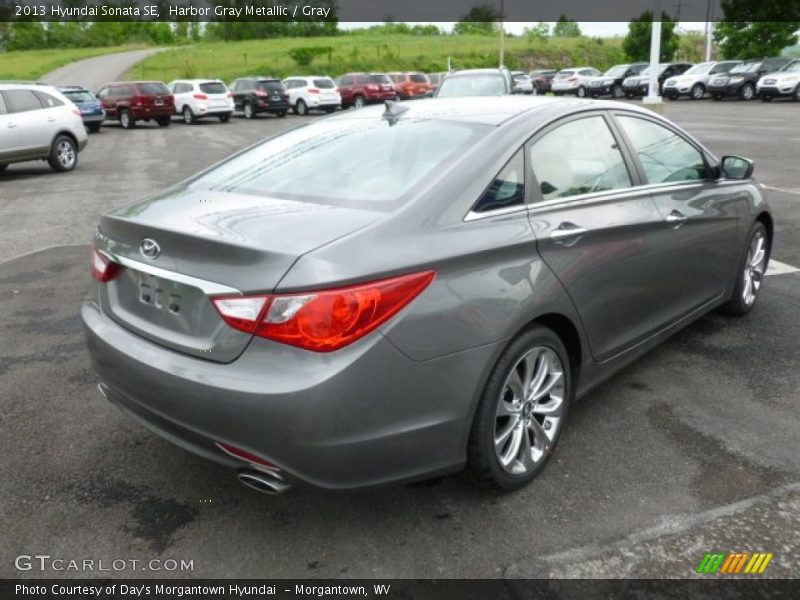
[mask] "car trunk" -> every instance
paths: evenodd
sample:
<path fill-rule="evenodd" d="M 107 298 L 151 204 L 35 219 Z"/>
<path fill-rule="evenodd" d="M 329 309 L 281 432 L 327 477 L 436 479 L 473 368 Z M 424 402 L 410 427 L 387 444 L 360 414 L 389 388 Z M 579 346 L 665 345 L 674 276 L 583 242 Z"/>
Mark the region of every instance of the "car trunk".
<path fill-rule="evenodd" d="M 231 103 L 228 90 L 223 83 L 211 81 L 202 83 L 198 86 L 201 94 L 196 94 L 195 97 L 206 102 L 210 108 L 229 108 Z M 206 96 L 205 100 L 202 96 Z"/>
<path fill-rule="evenodd" d="M 369 224 L 381 213 L 239 194 L 196 191 L 185 188 L 116 210 L 102 218 L 96 243 L 97 248 L 124 266 L 114 278 L 100 286 L 100 302 L 104 312 L 124 327 L 155 342 L 178 351 L 219 362 L 231 362 L 243 352 L 252 336 L 229 328 L 219 316 L 209 297 L 218 295 L 265 294 L 272 292 L 295 261 L 302 255 Z M 160 251 L 147 257 L 142 245 L 145 239 L 155 241 Z"/>

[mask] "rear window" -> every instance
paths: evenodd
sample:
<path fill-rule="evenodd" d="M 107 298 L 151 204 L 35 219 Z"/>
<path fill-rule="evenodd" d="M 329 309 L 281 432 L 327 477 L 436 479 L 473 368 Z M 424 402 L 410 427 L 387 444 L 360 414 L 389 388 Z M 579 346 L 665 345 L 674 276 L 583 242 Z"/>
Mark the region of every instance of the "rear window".
<path fill-rule="evenodd" d="M 503 95 L 507 93 L 505 78 L 500 75 L 487 74 L 483 75 L 455 76 L 447 77 L 440 85 L 438 89 L 437 97 L 459 97 L 492 96 Z"/>
<path fill-rule="evenodd" d="M 423 74 L 419 73 L 414 73 L 410 75 L 410 80 L 415 83 L 429 83 L 429 80 L 427 76 Z"/>
<path fill-rule="evenodd" d="M 313 82 L 314 86 L 321 89 L 331 89 L 335 87 L 335 83 L 330 79 L 314 79 Z"/>
<path fill-rule="evenodd" d="M 369 75 L 369 83 L 378 84 L 391 84 L 392 82 L 388 75 Z"/>
<path fill-rule="evenodd" d="M 202 92 L 208 94 L 225 94 L 227 90 L 224 84 L 220 82 L 207 82 L 199 84 L 199 87 Z"/>
<path fill-rule="evenodd" d="M 277 81 L 258 81 L 258 89 L 262 90 L 271 91 L 279 91 L 283 93 L 284 89 L 282 85 L 281 82 Z"/>
<path fill-rule="evenodd" d="M 150 82 L 146 83 L 141 83 L 137 84 L 138 91 L 140 95 L 165 95 L 170 94 L 169 90 L 163 83 L 157 82 Z"/>
<path fill-rule="evenodd" d="M 373 210 L 391 210 L 407 199 L 427 178 L 446 167 L 484 136 L 491 127 L 484 125 L 443 121 L 399 121 L 392 127 L 384 120 L 347 119 L 324 122 L 296 129 L 268 141 L 226 162 L 189 183 L 190 188 L 243 194 Z"/>
<path fill-rule="evenodd" d="M 560 71 L 556 76 L 556 78 L 560 79 L 567 78 L 573 75 L 574 75 L 574 71 L 570 70 Z"/>
<path fill-rule="evenodd" d="M 96 99 L 90 92 L 84 91 L 68 91 L 62 93 L 73 102 L 78 103 L 96 101 Z"/>

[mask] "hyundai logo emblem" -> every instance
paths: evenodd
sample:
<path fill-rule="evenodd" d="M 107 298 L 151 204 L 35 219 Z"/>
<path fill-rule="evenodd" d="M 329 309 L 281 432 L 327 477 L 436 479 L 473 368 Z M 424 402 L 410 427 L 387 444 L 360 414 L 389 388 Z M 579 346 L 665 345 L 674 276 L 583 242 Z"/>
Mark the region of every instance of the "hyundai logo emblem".
<path fill-rule="evenodd" d="M 148 259 L 153 260 L 159 257 L 161 250 L 160 246 L 155 240 L 148 238 L 144 238 L 140 245 L 140 251 L 143 256 Z"/>

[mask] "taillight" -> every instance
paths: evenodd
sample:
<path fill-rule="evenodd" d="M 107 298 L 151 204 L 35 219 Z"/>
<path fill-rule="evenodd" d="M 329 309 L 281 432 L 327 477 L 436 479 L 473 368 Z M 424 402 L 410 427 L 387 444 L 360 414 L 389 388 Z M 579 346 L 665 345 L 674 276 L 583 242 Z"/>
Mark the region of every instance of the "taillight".
<path fill-rule="evenodd" d="M 233 93 L 231 92 L 229 92 L 225 95 L 229 98 L 233 98 Z"/>
<path fill-rule="evenodd" d="M 101 282 L 106 282 L 114 278 L 121 269 L 121 266 L 111 261 L 99 252 L 96 247 L 92 246 L 92 274 L 95 279 Z"/>
<path fill-rule="evenodd" d="M 76 108 L 73 108 L 72 111 L 73 114 L 79 117 L 81 117 L 82 116 L 80 110 Z"/>
<path fill-rule="evenodd" d="M 567 80 L 570 82 L 573 82 L 578 81 L 578 77 L 571 77 Z"/>
<path fill-rule="evenodd" d="M 366 89 L 370 91 L 378 91 L 380 88 L 380 86 L 372 84 L 366 86 Z"/>
<path fill-rule="evenodd" d="M 211 299 L 223 320 L 235 329 L 286 344 L 317 352 L 330 352 L 348 345 L 365 336 L 390 319 L 428 287 L 435 277 L 435 271 L 419 273 L 328 290 L 282 295 L 265 295 L 245 297 L 219 297 Z"/>
<path fill-rule="evenodd" d="M 261 97 L 269 95 L 266 92 L 262 90 L 254 90 L 253 93 L 255 96 L 259 96 Z"/>
<path fill-rule="evenodd" d="M 134 105 L 137 106 L 141 106 L 143 105 L 143 101 L 142 97 L 137 95 L 137 96 L 134 97 Z"/>
<path fill-rule="evenodd" d="M 314 94 L 320 94 L 320 90 L 315 88 L 309 88 L 308 91 L 309 93 Z"/>
<path fill-rule="evenodd" d="M 208 99 L 208 95 L 204 94 L 195 94 L 192 96 L 196 99 L 201 100 L 206 100 Z"/>

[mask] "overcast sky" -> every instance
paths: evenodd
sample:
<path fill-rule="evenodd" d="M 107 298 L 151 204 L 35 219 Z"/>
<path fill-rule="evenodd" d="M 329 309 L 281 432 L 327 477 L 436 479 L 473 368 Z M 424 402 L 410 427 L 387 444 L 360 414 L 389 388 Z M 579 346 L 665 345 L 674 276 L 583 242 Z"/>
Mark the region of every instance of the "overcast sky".
<path fill-rule="evenodd" d="M 626 34 L 628 30 L 628 22 L 579 22 L 580 29 L 584 35 L 595 37 L 603 37 L 622 36 Z M 516 34 L 521 34 L 525 28 L 534 26 L 537 23 L 529 22 L 509 22 L 505 24 L 506 31 Z M 705 27 L 705 23 L 701 22 L 680 22 L 679 27 L 684 30 L 704 31 Z M 342 22 L 339 26 L 345 29 L 364 27 L 381 23 L 347 22 Z M 455 23 L 452 22 L 448 23 L 438 22 L 433 24 L 449 31 Z M 409 25 L 424 24 L 429 23 L 409 23 Z M 556 23 L 552 22 L 548 24 L 552 27 Z"/>

